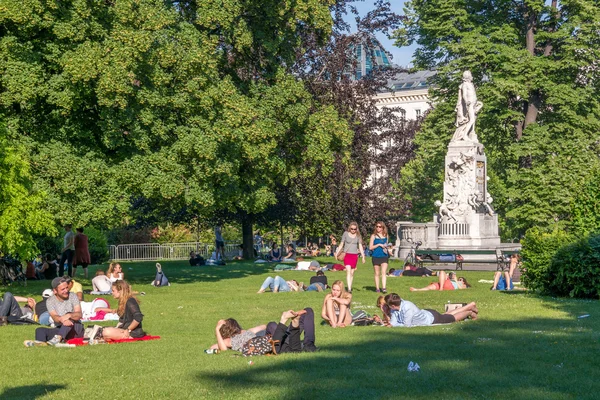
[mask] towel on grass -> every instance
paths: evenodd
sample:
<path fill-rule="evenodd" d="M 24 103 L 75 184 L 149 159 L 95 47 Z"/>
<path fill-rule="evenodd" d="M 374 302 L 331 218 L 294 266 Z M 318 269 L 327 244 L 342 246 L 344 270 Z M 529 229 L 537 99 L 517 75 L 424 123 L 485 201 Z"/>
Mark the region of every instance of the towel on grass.
<path fill-rule="evenodd" d="M 161 339 L 160 336 L 155 336 L 147 335 L 140 338 L 132 338 L 115 340 L 111 341 L 107 341 L 106 343 L 111 344 L 124 343 L 140 341 L 155 340 Z M 67 340 L 67 344 L 78 346 L 84 346 L 89 344 L 82 338 L 75 338 L 73 339 Z"/>

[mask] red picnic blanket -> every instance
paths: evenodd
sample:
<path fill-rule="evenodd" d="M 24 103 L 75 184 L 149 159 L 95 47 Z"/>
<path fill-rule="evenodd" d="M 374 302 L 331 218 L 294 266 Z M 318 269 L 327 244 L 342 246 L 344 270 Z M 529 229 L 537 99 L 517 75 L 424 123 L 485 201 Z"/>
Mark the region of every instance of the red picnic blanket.
<path fill-rule="evenodd" d="M 135 338 L 121 339 L 109 341 L 105 342 L 109 344 L 123 343 L 152 340 L 156 340 L 160 339 L 160 336 L 153 336 L 147 335 L 140 338 Z M 88 345 L 88 342 L 81 338 L 75 338 L 73 339 L 67 340 L 66 344 L 72 344 L 76 346 L 81 346 Z"/>

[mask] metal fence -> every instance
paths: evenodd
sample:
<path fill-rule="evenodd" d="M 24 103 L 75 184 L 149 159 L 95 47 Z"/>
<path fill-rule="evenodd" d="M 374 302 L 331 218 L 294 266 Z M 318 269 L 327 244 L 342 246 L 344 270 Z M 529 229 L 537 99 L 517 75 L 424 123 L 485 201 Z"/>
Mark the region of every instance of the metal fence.
<path fill-rule="evenodd" d="M 189 242 L 185 243 L 167 243 L 161 244 L 157 243 L 137 244 L 128 244 L 112 245 L 109 247 L 110 257 L 110 261 L 144 261 L 167 260 L 180 260 L 189 259 L 190 252 L 194 251 L 206 259 L 210 258 L 213 251 L 215 251 L 215 245 L 196 242 Z M 226 258 L 231 258 L 239 254 L 239 243 L 225 243 L 225 254 Z"/>

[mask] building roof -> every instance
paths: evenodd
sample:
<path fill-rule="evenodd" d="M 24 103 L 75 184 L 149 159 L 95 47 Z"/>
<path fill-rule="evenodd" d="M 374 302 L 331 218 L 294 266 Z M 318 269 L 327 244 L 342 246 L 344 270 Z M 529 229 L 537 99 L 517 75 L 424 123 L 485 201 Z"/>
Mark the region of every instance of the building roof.
<path fill-rule="evenodd" d="M 437 71 L 425 70 L 423 71 L 418 71 L 411 73 L 403 72 L 397 73 L 394 77 L 388 81 L 388 90 L 381 90 L 383 92 L 399 91 L 421 89 L 427 89 L 429 86 L 429 79 L 437 74 Z"/>

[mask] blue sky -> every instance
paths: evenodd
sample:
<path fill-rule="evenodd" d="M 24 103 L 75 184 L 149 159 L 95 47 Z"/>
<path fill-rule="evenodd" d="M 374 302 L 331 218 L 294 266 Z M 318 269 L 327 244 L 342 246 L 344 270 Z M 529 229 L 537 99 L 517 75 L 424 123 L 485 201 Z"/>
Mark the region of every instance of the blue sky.
<path fill-rule="evenodd" d="M 383 46 L 393 57 L 393 62 L 401 66 L 407 66 L 412 65 L 413 54 L 416 48 L 415 45 L 408 47 L 399 48 L 393 45 L 393 41 L 388 39 L 385 35 L 379 34 L 378 33 L 377 38 Z M 358 10 L 361 16 L 366 14 L 366 13 L 374 8 L 374 2 L 371 0 L 367 0 L 363 1 L 359 1 L 353 4 Z M 390 0 L 392 10 L 398 14 L 403 15 L 403 10 L 404 0 Z M 352 16 L 350 14 L 346 19 L 355 29 L 355 23 Z"/>

